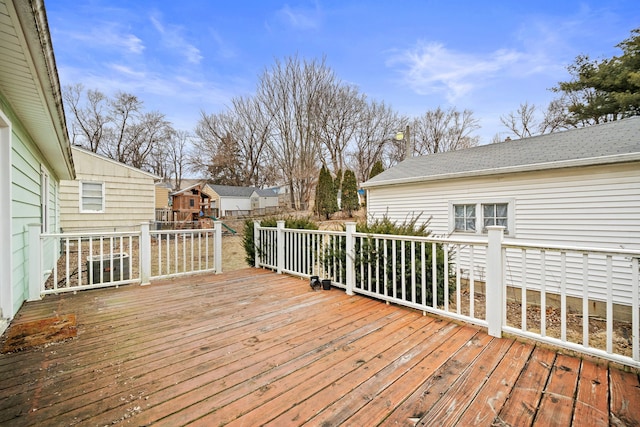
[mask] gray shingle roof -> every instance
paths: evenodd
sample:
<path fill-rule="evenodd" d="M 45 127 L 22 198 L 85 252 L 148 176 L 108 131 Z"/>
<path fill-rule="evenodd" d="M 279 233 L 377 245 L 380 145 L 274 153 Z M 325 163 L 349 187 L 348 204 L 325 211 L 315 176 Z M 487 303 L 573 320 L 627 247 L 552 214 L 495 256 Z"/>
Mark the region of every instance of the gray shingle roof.
<path fill-rule="evenodd" d="M 435 154 L 407 159 L 362 184 L 363 188 L 412 182 L 528 171 L 633 161 L 640 161 L 640 116 L 627 119 L 576 129 L 523 139 L 480 146 L 462 150 Z"/>
<path fill-rule="evenodd" d="M 248 187 L 232 186 L 224 185 L 208 184 L 219 196 L 226 197 L 240 197 L 249 198 L 255 189 L 254 187 Z"/>
<path fill-rule="evenodd" d="M 226 197 L 241 197 L 248 198 L 252 195 L 254 191 L 261 197 L 276 197 L 277 195 L 273 190 L 269 189 L 262 189 L 255 187 L 250 187 L 230 186 L 224 185 L 208 184 L 219 196 Z"/>
<path fill-rule="evenodd" d="M 255 190 L 259 197 L 276 197 L 278 196 L 276 192 L 272 189 L 268 188 L 269 189 L 264 189 L 256 188 Z"/>

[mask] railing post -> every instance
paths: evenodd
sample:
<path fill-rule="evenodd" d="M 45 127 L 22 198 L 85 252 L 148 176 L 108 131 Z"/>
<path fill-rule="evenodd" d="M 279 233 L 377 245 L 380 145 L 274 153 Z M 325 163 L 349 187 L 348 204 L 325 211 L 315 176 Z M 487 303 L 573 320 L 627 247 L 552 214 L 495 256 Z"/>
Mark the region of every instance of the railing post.
<path fill-rule="evenodd" d="M 28 300 L 33 301 L 41 299 L 41 292 L 43 275 L 42 260 L 42 243 L 40 239 L 41 224 L 27 224 L 28 240 L 28 253 L 29 257 L 28 278 Z M 57 258 L 54 257 L 54 262 L 57 262 Z"/>
<path fill-rule="evenodd" d="M 345 224 L 346 228 L 346 240 L 345 244 L 346 252 L 346 295 L 354 295 L 355 277 L 355 270 L 354 266 L 355 254 L 355 242 L 353 234 L 356 232 L 356 222 L 348 222 Z"/>
<path fill-rule="evenodd" d="M 276 241 L 277 255 L 277 273 L 281 275 L 284 267 L 285 255 L 285 244 L 284 233 L 285 221 L 280 219 L 277 223 L 277 237 Z"/>
<path fill-rule="evenodd" d="M 141 285 L 150 285 L 151 269 L 151 246 L 150 227 L 149 223 L 141 223 L 141 232 L 139 245 L 140 249 L 140 254 L 139 258 L 140 266 L 140 273 Z"/>
<path fill-rule="evenodd" d="M 253 225 L 254 225 L 253 231 L 254 243 L 254 266 L 259 269 L 261 263 L 260 254 L 260 249 L 261 245 L 260 238 L 260 233 L 259 229 L 260 225 L 260 221 L 255 220 Z"/>
<path fill-rule="evenodd" d="M 216 220 L 214 223 L 214 255 L 215 269 L 215 273 L 218 274 L 222 273 L 222 223 Z"/>
<path fill-rule="evenodd" d="M 488 244 L 486 260 L 486 320 L 488 324 L 488 334 L 495 337 L 501 338 L 502 329 L 504 302 L 503 267 L 502 246 L 504 231 L 504 227 L 500 226 L 488 226 Z"/>

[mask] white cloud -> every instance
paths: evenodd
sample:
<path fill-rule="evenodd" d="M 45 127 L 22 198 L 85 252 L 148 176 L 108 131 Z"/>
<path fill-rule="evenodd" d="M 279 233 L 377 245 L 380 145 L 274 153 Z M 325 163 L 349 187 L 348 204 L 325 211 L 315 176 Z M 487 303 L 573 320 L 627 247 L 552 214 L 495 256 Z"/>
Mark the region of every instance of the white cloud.
<path fill-rule="evenodd" d="M 203 57 L 200 50 L 195 46 L 186 41 L 183 35 L 183 28 L 179 26 L 171 25 L 166 26 L 161 22 L 159 18 L 155 16 L 151 16 L 150 19 L 154 27 L 160 34 L 162 38 L 162 43 L 168 48 L 185 57 L 189 63 L 195 64 L 199 64 Z"/>
<path fill-rule="evenodd" d="M 146 73 L 141 71 L 135 71 L 130 67 L 125 65 L 117 64 L 110 64 L 109 67 L 110 68 L 118 73 L 123 74 L 128 78 L 135 79 L 146 79 Z"/>
<path fill-rule="evenodd" d="M 124 51 L 135 55 L 142 54 L 145 48 L 143 41 L 135 35 L 122 28 L 118 23 L 110 22 L 94 23 L 89 32 L 82 32 L 76 31 L 63 33 L 64 37 L 59 38 L 65 40 L 79 42 L 93 48 L 107 49 L 113 51 Z"/>
<path fill-rule="evenodd" d="M 419 42 L 417 46 L 394 56 L 387 63 L 391 66 L 399 66 L 404 82 L 419 94 L 443 93 L 451 103 L 474 90 L 488 80 L 507 70 L 525 59 L 524 55 L 516 51 L 503 49 L 495 51 L 487 56 L 453 51 L 446 48 L 443 44 Z"/>
<path fill-rule="evenodd" d="M 321 19 L 318 5 L 313 9 L 293 8 L 287 4 L 278 11 L 278 15 L 284 19 L 289 25 L 297 29 L 306 30 L 319 28 Z"/>

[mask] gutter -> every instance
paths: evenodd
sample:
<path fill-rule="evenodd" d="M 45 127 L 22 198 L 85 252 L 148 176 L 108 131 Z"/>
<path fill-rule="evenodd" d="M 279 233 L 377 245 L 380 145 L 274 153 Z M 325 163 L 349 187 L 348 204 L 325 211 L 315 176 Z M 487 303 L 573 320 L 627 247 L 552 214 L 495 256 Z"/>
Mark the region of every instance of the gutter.
<path fill-rule="evenodd" d="M 465 178 L 498 175 L 513 173 L 537 171 L 590 166 L 596 166 L 623 163 L 640 162 L 640 152 L 629 153 L 607 156 L 551 162 L 495 168 L 465 171 L 418 177 L 410 177 L 384 180 L 371 182 L 372 181 L 365 182 L 361 184 L 361 188 L 371 188 L 416 183 L 447 180 L 459 178 Z"/>

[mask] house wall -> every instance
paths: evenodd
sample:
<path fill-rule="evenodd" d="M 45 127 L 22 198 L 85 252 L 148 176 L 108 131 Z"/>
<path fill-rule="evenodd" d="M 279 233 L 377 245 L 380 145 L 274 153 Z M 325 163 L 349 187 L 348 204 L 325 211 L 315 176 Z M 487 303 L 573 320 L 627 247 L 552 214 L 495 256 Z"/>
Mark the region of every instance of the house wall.
<path fill-rule="evenodd" d="M 467 238 L 483 234 L 452 233 L 453 225 L 451 214 L 453 202 L 478 202 L 507 201 L 512 204 L 513 228 L 507 238 L 522 239 L 539 245 L 550 244 L 635 249 L 640 249 L 640 164 L 628 164 L 562 169 L 494 176 L 429 182 L 368 189 L 367 207 L 369 217 L 378 218 L 387 215 L 390 219 L 400 222 L 420 214 L 422 220 L 430 220 L 428 228 L 435 235 Z M 575 268 L 568 264 L 568 274 L 576 277 L 571 293 L 579 296 L 581 292 L 580 259 L 575 259 Z M 528 270 L 530 279 L 534 286 L 539 285 L 540 270 L 535 268 L 538 260 L 532 258 Z M 522 281 L 516 269 L 507 270 L 507 284 L 517 286 Z M 547 284 L 552 290 L 558 281 L 554 269 L 559 267 L 559 261 L 554 261 L 558 266 L 551 266 L 547 276 Z M 594 297 L 603 297 L 606 292 L 604 283 L 594 283 Z M 616 288 L 614 283 L 614 299 L 624 303 L 627 294 Z M 622 277 L 614 265 L 614 280 Z M 475 272 L 477 279 L 483 280 L 484 271 Z M 483 262 L 483 253 L 476 253 L 476 261 Z M 605 268 L 603 259 L 600 266 L 596 265 L 596 270 Z M 594 270 L 594 277 L 601 273 Z M 620 265 L 619 272 L 625 267 Z"/>
<path fill-rule="evenodd" d="M 277 196 L 273 196 L 275 197 L 259 197 L 259 208 L 276 207 L 280 206 L 279 205 L 279 200 Z"/>
<path fill-rule="evenodd" d="M 53 172 L 53 168 L 40 152 L 8 105 L 0 97 L 0 141 L 2 153 L 0 167 L 2 171 L 2 204 L 6 209 L 2 216 L 2 239 L 11 243 L 2 245 L 1 256 L 3 260 L 0 306 L 3 317 L 12 318 L 22 304 L 28 297 L 29 270 L 28 259 L 28 234 L 27 225 L 32 224 L 41 224 L 43 220 L 41 206 L 43 194 L 50 196 L 47 214 L 50 231 L 55 232 L 59 230 L 59 206 L 58 202 L 59 180 Z M 45 250 L 46 255 L 43 260 L 43 270 L 51 269 L 55 260 L 56 250 Z M 49 175 L 48 188 L 42 188 L 42 170 Z M 7 186 L 7 179 L 11 180 Z M 11 236 L 4 236 L 8 232 Z"/>
<path fill-rule="evenodd" d="M 153 177 L 146 173 L 91 154 L 77 149 L 73 149 L 74 162 L 76 167 L 76 181 L 62 180 L 60 187 L 60 199 L 61 227 L 66 232 L 97 230 L 126 230 L 138 227 L 141 223 L 155 221 L 155 187 Z M 80 212 L 80 181 L 105 182 L 104 211 L 100 213 L 88 212 Z"/>
<path fill-rule="evenodd" d="M 378 218 L 384 215 L 401 222 L 409 217 L 421 214 L 424 221 L 431 217 L 429 229 L 436 235 L 447 235 L 453 230 L 450 221 L 450 203 L 456 201 L 513 200 L 515 229 L 510 237 L 548 243 L 634 248 L 640 247 L 640 166 L 636 163 L 566 169 L 433 182 L 368 189 L 368 214 Z M 453 233 L 459 236 L 469 236 L 465 233 Z"/>
<path fill-rule="evenodd" d="M 247 210 L 251 210 L 251 199 L 248 197 L 244 198 L 240 197 L 228 197 L 220 197 L 220 215 L 225 217 L 226 211 Z"/>
<path fill-rule="evenodd" d="M 164 187 L 160 186 L 155 186 L 155 209 L 165 209 L 169 207 L 169 195 L 170 191 L 169 188 Z"/>

